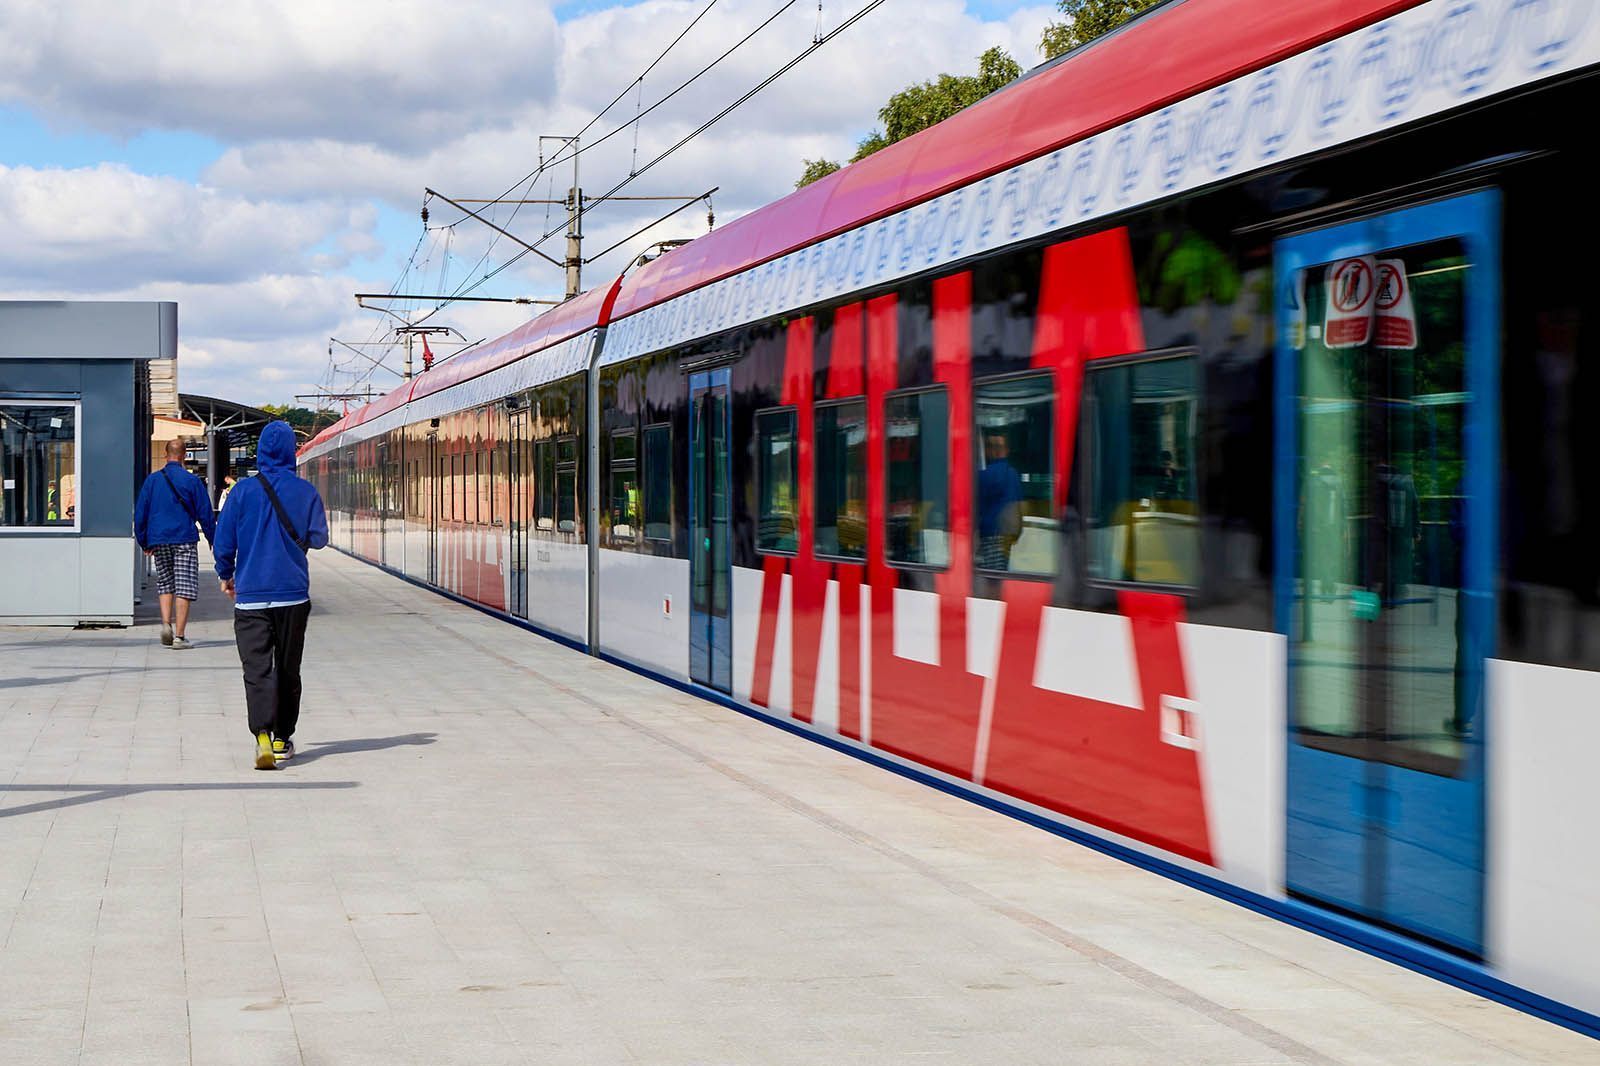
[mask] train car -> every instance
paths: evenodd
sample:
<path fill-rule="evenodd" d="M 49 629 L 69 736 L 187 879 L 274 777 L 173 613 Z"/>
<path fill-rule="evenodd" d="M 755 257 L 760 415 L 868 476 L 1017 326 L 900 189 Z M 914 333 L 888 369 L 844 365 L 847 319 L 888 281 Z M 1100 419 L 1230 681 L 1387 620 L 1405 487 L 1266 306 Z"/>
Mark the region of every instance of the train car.
<path fill-rule="evenodd" d="M 301 456 L 335 512 L 337 546 L 629 666 L 1189 882 L 1586 1031 L 1600 1034 L 1600 838 L 1590 756 L 1600 745 L 1600 434 L 1600 323 L 1588 286 L 1597 233 L 1579 118 L 1599 101 L 1600 13 L 1588 0 L 1191 0 L 1167 4 L 930 129 L 750 214 L 421 377 L 320 435 Z"/>

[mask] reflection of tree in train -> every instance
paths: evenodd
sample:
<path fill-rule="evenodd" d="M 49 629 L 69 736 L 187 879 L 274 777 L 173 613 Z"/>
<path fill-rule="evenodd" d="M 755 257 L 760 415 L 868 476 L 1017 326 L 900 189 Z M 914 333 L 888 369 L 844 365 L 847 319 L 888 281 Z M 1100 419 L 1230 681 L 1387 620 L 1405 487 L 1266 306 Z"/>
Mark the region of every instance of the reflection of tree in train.
<path fill-rule="evenodd" d="M 1182 308 L 1208 303 L 1221 307 L 1233 304 L 1239 297 L 1243 283 L 1234 260 L 1214 242 L 1195 230 L 1158 232 L 1139 279 L 1140 302 L 1170 314 Z"/>

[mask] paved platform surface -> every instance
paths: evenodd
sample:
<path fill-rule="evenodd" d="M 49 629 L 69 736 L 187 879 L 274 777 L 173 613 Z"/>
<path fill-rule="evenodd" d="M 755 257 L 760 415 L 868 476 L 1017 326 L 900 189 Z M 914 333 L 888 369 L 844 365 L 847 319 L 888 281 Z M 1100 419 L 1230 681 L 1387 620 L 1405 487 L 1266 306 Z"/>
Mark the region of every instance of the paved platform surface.
<path fill-rule="evenodd" d="M 254 772 L 226 603 L 205 583 L 193 652 L 163 650 L 150 623 L 128 631 L 0 630 L 0 1064 L 38 1064 L 756 1064 L 1539 1063 L 1600 1061 L 1600 1044 L 1277 923 L 527 634 L 326 551 L 317 555 L 301 757 L 278 774 Z"/>

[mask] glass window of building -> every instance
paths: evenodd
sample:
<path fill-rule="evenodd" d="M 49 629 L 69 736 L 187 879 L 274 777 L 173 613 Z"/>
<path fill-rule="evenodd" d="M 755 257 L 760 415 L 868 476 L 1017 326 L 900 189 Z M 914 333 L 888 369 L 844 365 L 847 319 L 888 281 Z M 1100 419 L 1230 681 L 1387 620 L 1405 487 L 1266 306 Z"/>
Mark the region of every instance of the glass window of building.
<path fill-rule="evenodd" d="M 75 527 L 78 519 L 77 405 L 25 403 L 0 399 L 0 527 Z"/>
<path fill-rule="evenodd" d="M 1037 374 L 978 383 L 974 390 L 977 535 L 975 541 L 975 565 L 982 570 L 1033 576 L 1053 576 L 1057 571 L 1058 523 L 1054 511 L 1053 376 Z"/>
<path fill-rule="evenodd" d="M 866 553 L 866 439 L 867 435 L 866 406 L 863 399 L 817 406 L 815 410 L 816 444 L 816 551 L 818 555 L 864 560 Z"/>
<path fill-rule="evenodd" d="M 947 393 L 941 389 L 889 396 L 886 401 L 887 495 L 887 555 L 890 562 L 943 567 L 949 564 L 948 484 L 948 437 L 949 405 Z"/>
<path fill-rule="evenodd" d="M 797 548 L 797 458 L 796 415 L 793 409 L 761 411 L 755 416 L 757 436 L 758 550 L 774 552 L 794 552 Z"/>
<path fill-rule="evenodd" d="M 672 460 L 670 423 L 648 426 L 644 432 L 644 516 L 644 535 L 648 540 L 670 540 L 672 535 Z"/>
<path fill-rule="evenodd" d="M 637 466 L 637 441 L 635 433 L 631 430 L 615 432 L 611 438 L 610 476 L 609 492 L 611 536 L 613 540 L 634 541 L 638 535 L 640 502 L 639 495 L 640 490 Z"/>
<path fill-rule="evenodd" d="M 1200 547 L 1198 498 L 1195 460 L 1198 425 L 1198 372 L 1193 354 L 1181 354 L 1089 366 L 1084 378 L 1081 459 L 1086 494 L 1085 517 L 1088 573 L 1091 579 L 1190 587 L 1198 583 Z"/>

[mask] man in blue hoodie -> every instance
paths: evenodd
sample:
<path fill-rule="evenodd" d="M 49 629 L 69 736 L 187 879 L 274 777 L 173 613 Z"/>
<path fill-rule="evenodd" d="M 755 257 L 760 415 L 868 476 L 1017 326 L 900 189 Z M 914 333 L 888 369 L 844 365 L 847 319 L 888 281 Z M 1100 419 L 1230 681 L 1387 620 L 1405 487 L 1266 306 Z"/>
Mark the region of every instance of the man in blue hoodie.
<path fill-rule="evenodd" d="M 215 518 L 204 482 L 184 468 L 185 444 L 181 438 L 167 441 L 165 448 L 166 465 L 145 479 L 137 497 L 134 522 L 136 542 L 155 563 L 161 616 L 161 644 L 179 650 L 193 647 L 185 635 L 190 608 L 198 592 L 197 523 L 210 543 L 215 541 Z"/>
<path fill-rule="evenodd" d="M 223 591 L 235 600 L 234 629 L 242 665 L 250 731 L 256 737 L 256 769 L 275 769 L 279 760 L 291 758 L 301 696 L 300 667 L 310 609 L 307 550 L 324 548 L 329 538 L 324 507 L 315 487 L 295 473 L 295 436 L 288 422 L 274 421 L 261 432 L 257 448 L 258 476 L 240 481 L 229 494 L 218 524 L 214 544 L 215 568 Z"/>

